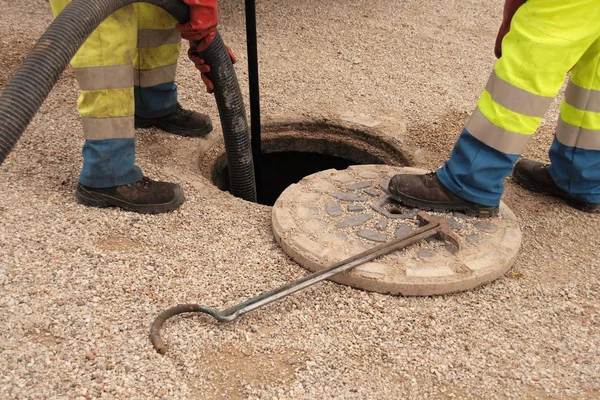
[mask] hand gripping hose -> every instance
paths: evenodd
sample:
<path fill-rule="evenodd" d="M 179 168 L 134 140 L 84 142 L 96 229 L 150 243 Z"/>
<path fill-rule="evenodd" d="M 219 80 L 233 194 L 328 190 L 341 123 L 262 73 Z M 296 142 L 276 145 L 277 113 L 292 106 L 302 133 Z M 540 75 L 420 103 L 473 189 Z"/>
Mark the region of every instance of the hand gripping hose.
<path fill-rule="evenodd" d="M 141 1 L 137 0 L 73 0 L 53 22 L 41 37 L 0 96 L 0 165 L 3 163 L 75 54 L 87 38 L 103 20 L 122 7 Z M 241 93 L 233 65 L 218 33 L 215 40 L 201 55 L 211 67 L 212 71 L 208 74 L 215 86 L 215 96 L 220 115 L 230 174 L 230 190 L 233 195 L 249 201 L 256 202 L 256 187 L 254 175 L 253 162 L 245 110 Z M 181 23 L 186 23 L 189 19 L 189 7 L 180 0 L 147 0 L 146 2 L 162 8 L 171 14 Z"/>

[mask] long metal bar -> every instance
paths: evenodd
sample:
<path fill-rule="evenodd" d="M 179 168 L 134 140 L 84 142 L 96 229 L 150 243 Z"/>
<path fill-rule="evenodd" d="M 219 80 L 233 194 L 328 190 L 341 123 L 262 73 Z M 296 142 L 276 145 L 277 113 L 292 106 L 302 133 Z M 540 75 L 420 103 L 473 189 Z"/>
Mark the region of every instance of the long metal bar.
<path fill-rule="evenodd" d="M 453 234 L 446 221 L 436 217 L 432 217 L 421 211 L 417 216 L 419 220 L 428 224 L 400 238 L 395 239 L 375 247 L 337 263 L 325 269 L 315 272 L 234 306 L 222 311 L 212 309 L 196 304 L 182 304 L 166 310 L 157 317 L 151 326 L 150 338 L 156 350 L 163 355 L 166 351 L 166 345 L 160 336 L 160 330 L 164 322 L 171 317 L 180 314 L 190 312 L 199 312 L 208 314 L 220 322 L 230 322 L 244 314 L 268 304 L 336 275 L 349 270 L 359 265 L 413 244 L 436 234 L 453 244 L 458 251 L 461 247 L 459 239 Z"/>
<path fill-rule="evenodd" d="M 249 93 L 250 113 L 250 117 L 251 145 L 254 163 L 256 186 L 260 189 L 262 184 L 260 163 L 261 159 L 261 130 L 260 97 L 259 70 L 258 61 L 257 38 L 256 9 L 255 0 L 245 0 L 245 7 L 246 31 L 248 64 Z"/>
<path fill-rule="evenodd" d="M 373 260 L 396 250 L 404 248 L 422 240 L 437 234 L 440 223 L 434 222 L 418 229 L 406 236 L 393 240 L 370 249 L 349 258 L 341 261 L 325 269 L 315 272 L 268 292 L 266 292 L 254 298 L 222 311 L 220 314 L 230 321 L 244 314 L 280 299 L 333 276 L 349 270 L 357 266 Z"/>

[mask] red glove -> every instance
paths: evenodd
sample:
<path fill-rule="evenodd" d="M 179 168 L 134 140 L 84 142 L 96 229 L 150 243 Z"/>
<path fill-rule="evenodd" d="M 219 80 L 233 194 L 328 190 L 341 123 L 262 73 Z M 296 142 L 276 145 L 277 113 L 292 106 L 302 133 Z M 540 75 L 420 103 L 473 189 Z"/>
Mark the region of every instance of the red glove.
<path fill-rule="evenodd" d="M 198 51 L 203 51 L 208 47 L 216 35 L 218 20 L 218 11 L 217 0 L 182 0 L 190 6 L 190 21 L 185 24 L 179 24 L 175 27 L 180 32 L 183 39 L 198 42 L 197 47 Z"/>
<path fill-rule="evenodd" d="M 505 0 L 503 16 L 503 20 L 498 32 L 495 44 L 494 52 L 496 57 L 500 58 L 502 54 L 501 44 L 504 37 L 510 30 L 510 26 L 512 19 L 518 8 L 524 4 L 526 0 Z"/>
<path fill-rule="evenodd" d="M 188 56 L 194 63 L 197 69 L 201 71 L 201 77 L 207 88 L 207 93 L 212 93 L 214 89 L 214 85 L 211 80 L 207 77 L 206 73 L 210 72 L 210 66 L 199 56 L 199 52 L 206 50 L 212 42 L 217 33 L 218 15 L 218 11 L 217 0 L 182 0 L 190 6 L 190 21 L 186 24 L 178 24 L 176 27 L 181 34 L 182 38 L 190 41 L 190 47 L 188 51 Z M 231 49 L 226 47 L 233 63 L 237 61 Z"/>

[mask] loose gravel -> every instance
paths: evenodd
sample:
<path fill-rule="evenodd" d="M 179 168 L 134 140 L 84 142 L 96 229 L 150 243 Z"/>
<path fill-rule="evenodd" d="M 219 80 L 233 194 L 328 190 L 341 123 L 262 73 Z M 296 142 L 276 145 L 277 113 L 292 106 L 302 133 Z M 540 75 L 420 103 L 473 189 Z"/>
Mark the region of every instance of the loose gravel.
<path fill-rule="evenodd" d="M 277 247 L 270 229 L 270 207 L 246 203 L 219 191 L 197 173 L 194 156 L 202 139 L 181 139 L 151 129 L 138 134 L 138 162 L 149 176 L 182 183 L 188 199 L 181 210 L 168 215 L 145 216 L 114 210 L 85 208 L 72 197 L 81 163 L 81 122 L 75 111 L 77 88 L 72 71 L 67 70 L 0 171 L 0 337 L 0 398 L 7 399 L 210 399 L 413 399 L 595 399 L 600 397 L 599 217 L 578 212 L 553 199 L 528 193 L 508 180 L 504 200 L 519 217 L 524 235 L 522 251 L 513 269 L 494 283 L 468 293 L 430 298 L 402 298 L 369 293 L 326 282 L 223 326 L 198 316 L 176 318 L 165 326 L 164 335 L 170 348 L 166 356 L 157 355 L 148 341 L 149 324 L 160 311 L 178 303 L 196 302 L 222 309 L 306 274 Z M 422 147 L 414 155 L 415 167 L 433 169 L 443 163 L 485 84 L 493 62 L 493 43 L 502 12 L 502 1 L 381 0 L 365 1 L 270 0 L 258 2 L 258 12 L 263 114 L 266 120 L 335 116 L 344 111 L 407 121 L 406 145 Z M 0 1 L 0 88 L 5 84 L 51 20 L 48 3 L 40 0 Z M 221 32 L 240 57 L 237 69 L 242 86 L 247 87 L 243 2 L 221 0 Z M 182 55 L 178 79 L 182 105 L 211 113 L 218 127 L 215 101 L 204 93 L 197 71 Z M 525 155 L 545 161 L 556 118 L 557 102 Z"/>

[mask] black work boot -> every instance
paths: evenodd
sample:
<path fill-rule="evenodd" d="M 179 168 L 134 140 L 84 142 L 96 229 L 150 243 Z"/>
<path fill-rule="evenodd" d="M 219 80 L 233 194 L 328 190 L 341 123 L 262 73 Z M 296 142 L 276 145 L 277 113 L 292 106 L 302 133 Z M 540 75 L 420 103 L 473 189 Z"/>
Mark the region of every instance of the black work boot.
<path fill-rule="evenodd" d="M 580 210 L 591 213 L 600 213 L 600 204 L 594 203 L 587 203 L 577 199 L 572 196 L 566 191 L 559 187 L 552 179 L 548 171 L 548 164 L 543 163 L 531 160 L 523 159 L 516 163 L 513 172 L 513 180 L 521 186 L 531 191 L 563 199 L 571 206 Z"/>
<path fill-rule="evenodd" d="M 89 206 L 98 207 L 119 207 L 125 210 L 145 214 L 158 214 L 172 211 L 178 208 L 185 200 L 182 188 L 178 185 L 173 183 L 154 181 L 144 176 L 140 181 L 130 184 L 106 188 L 92 188 L 78 183 L 76 193 L 76 197 L 79 203 Z"/>
<path fill-rule="evenodd" d="M 172 113 L 163 117 L 149 118 L 135 116 L 135 128 L 147 128 L 156 127 L 170 133 L 181 136 L 188 137 L 201 137 L 206 135 L 212 131 L 212 122 L 209 116 L 192 111 L 183 109 L 178 103 L 176 110 Z"/>
<path fill-rule="evenodd" d="M 470 202 L 457 196 L 447 189 L 439 180 L 435 172 L 423 175 L 407 174 L 402 174 L 396 175 L 390 180 L 388 190 L 390 196 L 395 200 L 408 206 L 431 211 L 440 212 L 449 212 L 454 211 L 461 212 L 467 215 L 481 217 L 492 217 L 498 214 L 499 206 L 486 206 Z"/>

